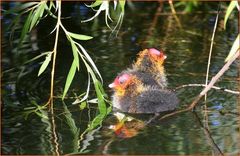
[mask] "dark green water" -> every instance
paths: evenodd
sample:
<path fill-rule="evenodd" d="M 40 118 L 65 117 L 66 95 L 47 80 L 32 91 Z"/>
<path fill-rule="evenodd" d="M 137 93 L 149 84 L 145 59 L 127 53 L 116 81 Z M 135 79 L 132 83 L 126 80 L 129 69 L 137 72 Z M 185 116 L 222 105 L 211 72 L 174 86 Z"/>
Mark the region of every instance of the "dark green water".
<path fill-rule="evenodd" d="M 147 126 L 138 131 L 138 135 L 128 138 L 120 138 L 108 128 L 111 124 L 112 114 L 108 116 L 102 127 L 88 133 L 81 138 L 75 135 L 66 123 L 63 111 L 63 104 L 60 98 L 55 100 L 55 112 L 57 145 L 53 140 L 50 121 L 33 114 L 24 119 L 24 108 L 34 106 L 34 103 L 44 104 L 49 96 L 50 68 L 42 76 L 36 77 L 41 63 L 36 61 L 27 65 L 23 63 L 42 52 L 53 48 L 54 36 L 49 34 L 54 26 L 54 22 L 48 18 L 42 21 L 38 27 L 31 35 L 38 39 L 25 44 L 20 50 L 16 50 L 17 39 L 9 40 L 10 32 L 6 30 L 11 17 L 2 19 L 2 114 L 2 154 L 52 154 L 56 146 L 60 154 L 76 153 L 95 154 L 209 154 L 221 152 L 235 155 L 240 152 L 239 116 L 231 113 L 221 115 L 221 111 L 239 112 L 239 101 L 237 96 L 226 92 L 211 90 L 208 94 L 207 104 L 208 108 L 208 120 L 204 120 L 204 102 L 200 101 L 194 113 L 188 112 L 177 115 Z M 153 2 L 134 2 L 135 11 L 127 6 L 123 24 L 117 37 L 112 37 L 111 32 L 105 25 L 103 15 L 93 21 L 86 23 L 80 21 L 92 16 L 92 12 L 83 11 L 83 5 L 65 3 L 63 9 L 63 15 L 72 17 L 64 20 L 63 24 L 71 31 L 93 36 L 92 40 L 80 42 L 92 57 L 102 75 L 104 82 L 104 87 L 110 97 L 111 93 L 107 86 L 112 82 L 117 73 L 130 66 L 139 51 L 145 48 L 153 47 L 164 50 L 168 57 L 165 64 L 170 89 L 185 84 L 204 83 L 211 37 L 216 15 L 209 12 L 218 10 L 215 3 L 205 4 L 209 8 L 200 10 L 202 13 L 178 14 L 183 29 L 179 28 L 171 14 L 166 14 L 155 16 L 158 4 Z M 221 26 L 224 14 L 220 13 L 219 25 L 216 33 L 210 72 L 211 77 L 217 73 L 221 68 L 234 40 L 237 35 L 237 19 L 231 19 L 227 30 L 223 30 Z M 60 34 L 58 57 L 56 72 L 56 88 L 55 95 L 61 95 L 66 77 L 72 61 L 72 55 L 70 46 L 66 41 L 63 34 Z M 72 105 L 73 99 L 69 99 L 64 102 L 72 114 L 72 118 L 75 122 L 81 133 L 85 130 L 89 121 L 93 119 L 95 114 L 86 109 L 82 111 L 77 105 Z M 239 89 L 238 74 L 238 62 L 235 62 L 216 85 L 222 87 L 234 90 Z M 202 89 L 198 87 L 189 87 L 177 91 L 180 102 L 178 110 L 187 107 Z M 69 96 L 73 95 L 85 90 L 87 81 L 86 72 L 82 63 L 81 68 L 70 89 Z M 202 127 L 203 122 L 209 125 L 209 133 Z M 164 12 L 170 12 L 166 2 Z M 15 34 L 19 33 L 22 26 L 20 25 Z M 91 111 L 97 105 L 91 104 Z M 78 12 L 81 7 L 82 11 Z"/>

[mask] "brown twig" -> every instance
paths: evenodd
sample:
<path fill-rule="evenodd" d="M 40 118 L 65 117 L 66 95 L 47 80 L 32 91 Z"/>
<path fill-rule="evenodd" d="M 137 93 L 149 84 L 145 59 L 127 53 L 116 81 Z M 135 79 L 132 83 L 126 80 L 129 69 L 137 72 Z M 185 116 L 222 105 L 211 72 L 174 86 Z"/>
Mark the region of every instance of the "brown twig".
<path fill-rule="evenodd" d="M 181 89 L 187 87 L 205 87 L 208 85 L 202 84 L 187 84 L 179 86 L 174 89 L 175 90 Z M 239 91 L 235 91 L 223 88 L 218 87 L 216 86 L 212 86 L 213 89 L 219 90 L 230 93 L 238 95 L 240 95 L 240 92 Z"/>
<path fill-rule="evenodd" d="M 217 74 L 212 78 L 210 82 L 201 92 L 195 99 L 191 104 L 191 105 L 184 109 L 165 115 L 158 120 L 161 120 L 168 117 L 184 112 L 192 110 L 197 104 L 200 99 L 209 91 L 221 76 L 228 70 L 230 65 L 240 56 L 240 51 L 238 48 L 238 50 L 232 58 L 226 63 L 225 64 Z"/>

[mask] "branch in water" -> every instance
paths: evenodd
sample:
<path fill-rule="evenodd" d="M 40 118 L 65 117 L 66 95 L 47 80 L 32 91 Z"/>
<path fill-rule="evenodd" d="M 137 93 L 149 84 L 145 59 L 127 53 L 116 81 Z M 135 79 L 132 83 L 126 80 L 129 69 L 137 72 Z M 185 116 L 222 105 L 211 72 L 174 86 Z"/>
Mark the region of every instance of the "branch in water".
<path fill-rule="evenodd" d="M 179 89 L 181 89 L 187 87 L 206 87 L 206 85 L 204 84 L 187 84 L 179 86 L 174 89 L 175 91 Z M 216 86 L 212 86 L 213 89 L 219 90 L 230 93 L 238 95 L 240 95 L 240 92 L 239 91 L 235 91 L 223 88 L 218 87 Z"/>
<path fill-rule="evenodd" d="M 228 70 L 230 65 L 240 56 L 240 49 L 238 49 L 238 50 L 232 58 L 226 63 L 225 64 L 217 74 L 212 78 L 210 82 L 201 92 L 195 99 L 191 104 L 191 105 L 184 109 L 173 112 L 169 114 L 167 114 L 160 118 L 159 120 L 161 120 L 168 117 L 184 112 L 192 110 L 197 104 L 202 97 L 212 88 L 213 88 L 213 86 L 222 75 Z"/>

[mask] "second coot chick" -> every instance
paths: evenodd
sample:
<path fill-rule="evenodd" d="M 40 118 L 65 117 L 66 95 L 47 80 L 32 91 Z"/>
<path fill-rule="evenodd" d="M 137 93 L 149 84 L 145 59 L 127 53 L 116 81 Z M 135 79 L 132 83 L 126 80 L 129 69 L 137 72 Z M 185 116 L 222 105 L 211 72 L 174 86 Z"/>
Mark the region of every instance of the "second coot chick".
<path fill-rule="evenodd" d="M 134 113 L 157 113 L 166 111 L 170 111 L 175 109 L 178 103 L 178 99 L 174 93 L 168 90 L 164 90 L 162 89 L 158 86 L 154 86 L 144 85 L 141 81 L 136 75 L 128 74 L 125 73 L 116 77 L 113 83 L 108 86 L 111 88 L 113 88 L 114 92 L 113 97 L 113 107 L 123 112 Z"/>

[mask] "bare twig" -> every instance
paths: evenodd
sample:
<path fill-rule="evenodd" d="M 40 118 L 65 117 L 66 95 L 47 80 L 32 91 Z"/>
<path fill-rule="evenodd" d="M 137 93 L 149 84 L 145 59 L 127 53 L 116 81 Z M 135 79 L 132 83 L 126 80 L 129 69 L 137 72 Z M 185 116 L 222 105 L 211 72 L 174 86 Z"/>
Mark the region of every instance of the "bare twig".
<path fill-rule="evenodd" d="M 172 112 L 174 113 L 167 114 L 160 118 L 159 120 L 161 120 L 168 117 L 184 112 L 188 111 L 193 109 L 201 98 L 209 91 L 221 76 L 228 70 L 230 65 L 240 56 L 240 51 L 238 48 L 238 50 L 232 58 L 226 63 L 225 64 L 217 74 L 212 78 L 210 82 L 201 92 L 191 104 L 191 105 L 184 109 L 178 111 Z"/>
<path fill-rule="evenodd" d="M 208 85 L 202 84 L 187 84 L 179 86 L 174 89 L 175 90 L 181 89 L 187 87 L 205 87 Z M 221 88 L 216 86 L 212 86 L 213 89 L 219 90 L 230 93 L 238 95 L 240 95 L 240 92 L 238 91 L 234 91 L 229 89 Z"/>

